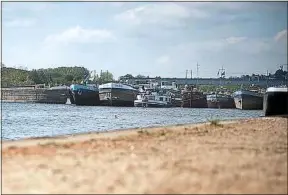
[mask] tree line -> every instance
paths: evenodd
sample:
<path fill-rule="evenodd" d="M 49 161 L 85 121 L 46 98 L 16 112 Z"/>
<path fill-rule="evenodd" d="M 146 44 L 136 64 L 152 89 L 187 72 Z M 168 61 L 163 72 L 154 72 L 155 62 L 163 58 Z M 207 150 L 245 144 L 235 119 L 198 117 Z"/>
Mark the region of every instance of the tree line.
<path fill-rule="evenodd" d="M 261 80 L 272 79 L 283 80 L 288 79 L 288 72 L 284 70 L 283 71 L 283 66 L 279 66 L 281 67 L 273 74 L 270 73 L 266 75 L 260 74 L 254 74 L 254 73 L 250 75 L 243 75 L 239 77 L 229 77 L 229 79 L 244 80 L 242 79 L 248 80 L 252 80 L 257 79 Z M 129 79 L 145 78 L 149 79 L 151 77 L 147 76 L 141 75 L 134 76 L 131 74 L 127 74 L 123 76 L 118 77 L 120 81 L 130 80 Z M 159 76 L 158 76 L 154 78 L 161 79 L 161 77 Z M 223 76 L 222 78 L 224 78 Z"/>
<path fill-rule="evenodd" d="M 100 84 L 113 81 L 113 74 L 108 71 L 101 71 L 100 74 L 96 74 L 95 71 L 90 72 L 87 68 L 83 67 L 76 66 L 72 67 L 62 67 L 43 69 L 34 69 L 30 71 L 28 70 L 16 68 L 7 67 L 2 64 L 1 71 L 1 87 L 8 87 L 28 85 L 43 84 L 52 86 L 63 85 L 69 85 L 73 83 L 80 83 L 87 79 L 88 79 L 90 83 L 98 83 Z"/>
<path fill-rule="evenodd" d="M 61 85 L 69 85 L 73 83 L 82 83 L 85 79 L 89 79 L 89 83 L 96 83 L 100 84 L 115 81 L 112 73 L 108 71 L 102 71 L 98 74 L 96 74 L 96 71 L 89 71 L 87 68 L 78 66 L 70 67 L 62 67 L 43 69 L 34 69 L 30 71 L 25 68 L 17 68 L 7 67 L 2 63 L 1 70 L 1 87 L 8 87 L 39 84 L 44 84 L 52 86 Z M 229 79 L 256 79 L 263 80 L 268 78 L 271 79 L 283 80 L 288 79 L 288 72 L 283 70 L 283 66 L 273 74 L 265 75 L 258 75 L 254 74 L 250 75 L 243 75 L 240 77 L 234 77 Z M 132 74 L 127 74 L 119 77 L 119 81 L 125 81 L 130 79 L 141 78 L 149 78 L 149 76 L 145 76 L 140 74 L 134 77 Z M 157 75 L 156 79 L 161 79 L 161 77 Z"/>
<path fill-rule="evenodd" d="M 232 79 L 242 79 L 249 80 L 247 79 L 252 80 L 250 79 L 254 80 L 256 79 L 263 80 L 271 79 L 282 80 L 287 80 L 288 78 L 288 71 L 283 70 L 283 67 L 280 67 L 280 69 L 276 70 L 274 74 L 268 73 L 270 74 L 263 75 L 265 74 L 254 74 L 254 73 L 250 75 L 243 75 L 240 77 L 229 77 Z"/>
<path fill-rule="evenodd" d="M 119 79 L 120 81 L 124 81 L 130 79 L 141 78 L 139 79 L 144 78 L 150 79 L 149 78 L 151 77 L 147 76 L 146 76 L 139 74 L 136 76 L 131 75 L 133 74 L 127 74 L 123 76 L 120 76 Z M 159 76 L 154 77 L 157 79 L 161 79 L 161 77 Z"/>

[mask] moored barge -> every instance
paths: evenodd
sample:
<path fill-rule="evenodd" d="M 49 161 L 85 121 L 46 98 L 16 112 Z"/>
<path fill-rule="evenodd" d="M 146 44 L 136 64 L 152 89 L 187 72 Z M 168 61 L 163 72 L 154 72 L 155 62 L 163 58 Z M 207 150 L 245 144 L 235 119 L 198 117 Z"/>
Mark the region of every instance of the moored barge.
<path fill-rule="evenodd" d="M 229 95 L 223 94 L 209 94 L 211 95 L 207 95 L 207 104 L 208 108 L 215 108 L 226 109 L 230 109 L 235 108 L 235 103 L 233 97 Z"/>
<path fill-rule="evenodd" d="M 243 90 L 239 90 L 239 91 L 234 92 L 233 97 L 234 95 L 234 99 L 235 105 L 237 109 L 248 110 L 262 110 L 263 108 L 263 94 L 259 93 L 256 91 Z"/>
<path fill-rule="evenodd" d="M 70 86 L 69 95 L 71 104 L 90 106 L 96 106 L 100 104 L 99 95 L 99 90 L 97 86 L 93 84 L 79 85 L 81 84 L 73 84 Z"/>
<path fill-rule="evenodd" d="M 209 107 L 207 105 L 206 95 L 205 95 L 201 92 L 196 90 L 193 86 L 189 88 L 188 86 L 185 86 L 185 88 L 182 92 L 182 102 L 181 107 L 188 108 L 205 108 Z"/>
<path fill-rule="evenodd" d="M 133 107 L 134 105 L 134 101 L 139 91 L 128 85 L 123 84 L 119 83 L 107 83 L 99 86 L 99 96 L 101 104 L 101 105 L 112 106 L 122 106 Z"/>

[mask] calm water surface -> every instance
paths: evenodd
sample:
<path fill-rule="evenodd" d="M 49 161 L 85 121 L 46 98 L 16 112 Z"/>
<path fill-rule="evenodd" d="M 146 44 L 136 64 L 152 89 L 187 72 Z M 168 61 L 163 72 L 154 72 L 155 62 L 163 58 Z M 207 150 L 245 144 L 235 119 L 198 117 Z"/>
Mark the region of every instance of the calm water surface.
<path fill-rule="evenodd" d="M 63 105 L 41 104 L 23 103 L 2 103 L 2 138 L 5 140 L 18 139 L 30 137 L 50 136 L 97 131 L 106 131 L 118 129 L 167 125 L 205 122 L 209 119 L 219 119 L 223 120 L 232 119 L 238 119 L 258 117 L 263 115 L 262 111 L 246 111 L 234 109 L 202 109 L 180 108 L 139 108 L 133 107 L 129 108 L 123 107 L 104 107 L 82 106 L 77 106 L 69 104 Z"/>

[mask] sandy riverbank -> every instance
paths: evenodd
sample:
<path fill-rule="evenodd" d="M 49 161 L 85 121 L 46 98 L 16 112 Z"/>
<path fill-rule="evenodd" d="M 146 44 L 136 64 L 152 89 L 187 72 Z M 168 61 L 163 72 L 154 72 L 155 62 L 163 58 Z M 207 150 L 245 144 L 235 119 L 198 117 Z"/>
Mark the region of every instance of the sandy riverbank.
<path fill-rule="evenodd" d="M 260 118 L 230 122 L 226 122 L 222 125 L 203 124 L 199 125 L 182 125 L 170 127 L 142 129 L 97 134 L 93 133 L 74 136 L 67 136 L 45 139 L 33 139 L 14 141 L 4 141 L 2 154 L 3 162 L 2 178 L 3 182 L 3 193 L 130 193 L 268 193 L 287 193 L 287 118 Z"/>

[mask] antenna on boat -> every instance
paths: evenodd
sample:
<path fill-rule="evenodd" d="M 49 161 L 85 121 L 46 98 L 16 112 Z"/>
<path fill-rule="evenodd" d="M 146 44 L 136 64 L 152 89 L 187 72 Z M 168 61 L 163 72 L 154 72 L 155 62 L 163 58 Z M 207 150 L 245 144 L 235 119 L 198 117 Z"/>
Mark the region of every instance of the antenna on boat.
<path fill-rule="evenodd" d="M 218 77 L 220 72 L 220 86 L 222 84 L 221 81 L 223 77 L 224 79 L 225 73 L 225 68 L 224 70 L 223 66 L 222 64 L 222 68 L 218 70 L 218 75 L 217 73 Z"/>
<path fill-rule="evenodd" d="M 197 78 L 199 78 L 199 68 L 200 66 L 197 61 Z"/>
<path fill-rule="evenodd" d="M 269 73 L 267 69 L 266 74 L 266 88 L 268 88 L 268 85 Z"/>
<path fill-rule="evenodd" d="M 198 86 L 199 71 L 199 67 L 200 65 L 198 63 L 198 61 L 196 67 L 197 65 L 197 81 L 196 82 Z"/>
<path fill-rule="evenodd" d="M 186 71 L 185 83 L 187 84 L 187 78 L 188 70 L 186 70 Z"/>

